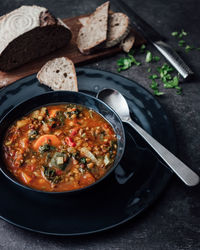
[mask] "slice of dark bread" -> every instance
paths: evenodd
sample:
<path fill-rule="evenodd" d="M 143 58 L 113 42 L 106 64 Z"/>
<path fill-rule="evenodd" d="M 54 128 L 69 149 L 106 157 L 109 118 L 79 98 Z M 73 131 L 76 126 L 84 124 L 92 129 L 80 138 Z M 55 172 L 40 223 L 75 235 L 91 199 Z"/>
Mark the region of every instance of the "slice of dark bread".
<path fill-rule="evenodd" d="M 66 45 L 70 40 L 72 35 L 70 29 L 59 19 L 57 19 L 45 8 L 33 5 L 34 6 L 23 6 L 1 17 L 0 18 L 0 70 L 4 71 L 8 71 L 20 66 L 34 59 L 48 54 L 53 51 Z"/>
<path fill-rule="evenodd" d="M 81 53 L 85 54 L 89 54 L 96 49 L 103 45 L 107 38 L 108 22 L 108 18 L 109 2 L 106 2 L 97 8 L 95 12 L 90 15 L 89 19 L 86 24 L 86 25 L 82 26 L 79 31 L 77 41 L 77 45 Z"/>
<path fill-rule="evenodd" d="M 122 13 L 118 12 L 114 13 L 109 15 L 108 28 L 107 40 L 106 41 L 105 47 L 110 48 L 108 47 L 112 47 L 121 42 L 128 34 L 130 30 L 130 22 L 128 16 Z"/>
<path fill-rule="evenodd" d="M 72 61 L 66 57 L 59 57 L 61 58 L 56 58 L 47 62 L 41 69 L 38 73 L 37 76 L 39 82 L 48 86 L 54 90 L 61 90 L 78 91 L 76 73 L 74 65 Z"/>

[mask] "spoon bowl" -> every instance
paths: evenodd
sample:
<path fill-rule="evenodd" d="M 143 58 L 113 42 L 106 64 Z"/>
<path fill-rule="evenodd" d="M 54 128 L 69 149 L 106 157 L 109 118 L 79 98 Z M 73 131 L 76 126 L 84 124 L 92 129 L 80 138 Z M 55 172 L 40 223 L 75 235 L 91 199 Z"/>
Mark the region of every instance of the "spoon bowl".
<path fill-rule="evenodd" d="M 142 137 L 155 151 L 161 158 L 173 171 L 186 185 L 190 186 L 194 186 L 198 184 L 200 180 L 198 175 L 181 161 L 167 149 L 162 145 L 142 128 L 131 119 L 128 105 L 125 98 L 124 97 L 121 93 L 114 89 L 103 89 L 97 94 L 97 98 L 101 99 L 103 101 L 111 107 L 120 117 L 122 121 L 127 123 L 139 133 Z"/>

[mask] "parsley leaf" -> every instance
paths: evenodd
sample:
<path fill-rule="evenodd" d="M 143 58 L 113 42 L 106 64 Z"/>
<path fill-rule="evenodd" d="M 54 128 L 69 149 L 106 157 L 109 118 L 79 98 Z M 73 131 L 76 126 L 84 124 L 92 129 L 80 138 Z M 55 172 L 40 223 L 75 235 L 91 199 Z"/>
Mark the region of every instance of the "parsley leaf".
<path fill-rule="evenodd" d="M 164 92 L 160 92 L 158 88 L 158 83 L 153 79 L 152 78 L 152 82 L 150 86 L 154 92 L 154 96 L 155 95 L 159 96 L 164 94 Z"/>
<path fill-rule="evenodd" d="M 159 56 L 153 56 L 151 52 L 149 51 L 147 51 L 146 57 L 145 61 L 148 63 L 153 62 L 157 62 L 161 59 L 160 58 Z"/>
<path fill-rule="evenodd" d="M 154 79 L 158 79 L 158 76 L 156 74 L 152 74 L 154 75 L 148 76 L 150 77 L 148 78 L 153 80 Z"/>
<path fill-rule="evenodd" d="M 144 53 L 146 48 L 146 45 L 144 44 L 142 44 L 140 48 L 140 53 Z"/>
<path fill-rule="evenodd" d="M 151 68 L 148 68 L 147 72 L 151 72 Z"/>
<path fill-rule="evenodd" d="M 180 47 L 184 47 L 183 46 L 186 42 L 183 40 L 179 40 L 178 44 Z"/>
<path fill-rule="evenodd" d="M 178 36 L 180 37 L 178 38 L 182 38 L 183 36 L 187 36 L 187 32 L 186 32 L 182 29 Z"/>
<path fill-rule="evenodd" d="M 179 85 L 179 77 L 177 76 L 172 77 L 170 73 L 174 71 L 174 68 L 173 68 L 167 64 L 165 63 L 162 67 L 158 67 L 157 70 L 160 74 L 160 77 L 162 81 L 164 84 L 164 88 L 173 88 L 177 89 L 177 94 L 181 94 L 181 90 L 182 90 L 180 86 Z"/>
<path fill-rule="evenodd" d="M 153 57 L 151 52 L 149 51 L 147 51 L 145 62 L 146 60 L 147 63 L 151 62 Z"/>
<path fill-rule="evenodd" d="M 158 62 L 160 59 L 160 57 L 158 56 L 154 56 L 153 59 L 153 61 Z"/>
<path fill-rule="evenodd" d="M 141 65 L 141 63 L 137 61 L 136 60 L 131 53 L 128 53 L 128 57 L 121 58 L 117 61 L 117 65 L 119 66 L 117 70 L 118 70 L 118 72 L 122 71 L 123 70 L 129 69 L 132 65 L 133 64 L 135 64 L 137 66 Z"/>
<path fill-rule="evenodd" d="M 178 31 L 175 31 L 170 34 L 173 36 L 178 36 Z"/>
<path fill-rule="evenodd" d="M 195 46 L 186 45 L 185 50 L 187 53 L 195 48 L 193 47 Z"/>

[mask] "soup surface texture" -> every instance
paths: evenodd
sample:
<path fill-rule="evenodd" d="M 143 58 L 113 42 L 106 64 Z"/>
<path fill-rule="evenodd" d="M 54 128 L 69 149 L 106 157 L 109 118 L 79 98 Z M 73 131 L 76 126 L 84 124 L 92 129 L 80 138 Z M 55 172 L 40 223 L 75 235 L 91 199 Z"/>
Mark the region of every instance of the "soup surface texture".
<path fill-rule="evenodd" d="M 3 147 L 5 163 L 10 172 L 22 183 L 32 188 L 45 191 L 52 191 L 56 192 L 73 190 L 85 187 L 93 183 L 102 177 L 110 168 L 113 165 L 117 150 L 117 139 L 113 129 L 109 123 L 104 118 L 94 111 L 83 106 L 72 104 L 62 104 L 43 107 L 36 110 L 19 120 L 9 127 L 4 140 Z"/>

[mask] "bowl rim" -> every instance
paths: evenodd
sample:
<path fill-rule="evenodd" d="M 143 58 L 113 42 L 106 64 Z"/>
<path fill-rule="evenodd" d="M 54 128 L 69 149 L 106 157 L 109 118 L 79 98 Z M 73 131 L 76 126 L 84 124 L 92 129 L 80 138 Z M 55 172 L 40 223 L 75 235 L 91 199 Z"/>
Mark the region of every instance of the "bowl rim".
<path fill-rule="evenodd" d="M 53 91 L 51 90 L 44 93 L 36 95 L 32 97 L 20 102 L 10 109 L 0 120 L 0 126 L 8 116 L 18 108 L 23 105 L 27 102 L 33 102 L 34 99 L 39 97 L 41 96 L 45 96 L 51 94 L 58 94 L 64 93 L 76 95 L 80 95 L 93 99 L 98 102 L 102 104 L 109 110 L 113 113 L 114 113 L 118 120 L 119 121 L 122 132 L 123 139 L 124 141 L 121 153 L 118 160 L 113 165 L 106 173 L 105 175 L 93 183 L 89 185 L 82 188 L 66 191 L 46 191 L 38 189 L 32 188 L 28 186 L 21 183 L 13 176 L 13 178 L 10 176 L 3 170 L 1 164 L 0 166 L 0 170 L 1 172 L 6 178 L 17 186 L 21 188 L 27 189 L 27 190 L 41 194 L 57 195 L 61 194 L 69 195 L 73 194 L 77 194 L 81 192 L 86 191 L 90 189 L 100 183 L 108 177 L 110 176 L 121 160 L 124 154 L 126 142 L 126 139 L 124 127 L 121 119 L 117 113 L 111 107 L 101 100 L 91 95 L 81 92 L 63 90 Z M 114 131 L 116 135 L 116 132 L 114 128 L 108 120 L 100 113 L 95 110 L 98 114 L 99 114 L 111 125 L 114 130 Z M 42 105 L 38 105 L 38 108 L 49 104 L 54 104 L 49 102 L 47 103 Z M 2 150 L 2 145 L 0 142 L 0 147 Z M 85 106 L 86 108 L 90 108 L 86 105 Z M 55 104 L 60 102 L 58 101 L 59 102 L 55 102 Z M 65 102 L 61 102 L 59 103 L 63 103 Z M 2 162 L 4 162 L 3 160 L 2 158 Z M 5 131 L 7 131 L 6 128 Z M 30 111 L 31 113 L 31 108 Z"/>

